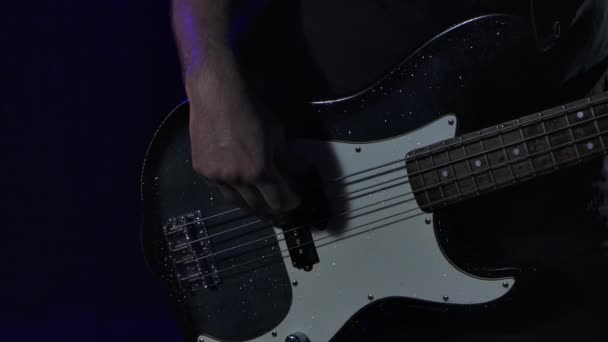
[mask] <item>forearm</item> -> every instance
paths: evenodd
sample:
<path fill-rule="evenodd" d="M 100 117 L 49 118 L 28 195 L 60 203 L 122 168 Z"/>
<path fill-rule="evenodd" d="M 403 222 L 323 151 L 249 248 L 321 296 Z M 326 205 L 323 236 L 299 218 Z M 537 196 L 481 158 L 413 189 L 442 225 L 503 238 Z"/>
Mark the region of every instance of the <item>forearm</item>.
<path fill-rule="evenodd" d="M 200 92 L 200 87 L 213 89 L 219 86 L 229 87 L 233 88 L 241 83 L 234 56 L 229 44 L 229 11 L 232 0 L 173 0 L 172 6 L 173 26 L 179 51 L 186 88 L 197 87 Z"/>

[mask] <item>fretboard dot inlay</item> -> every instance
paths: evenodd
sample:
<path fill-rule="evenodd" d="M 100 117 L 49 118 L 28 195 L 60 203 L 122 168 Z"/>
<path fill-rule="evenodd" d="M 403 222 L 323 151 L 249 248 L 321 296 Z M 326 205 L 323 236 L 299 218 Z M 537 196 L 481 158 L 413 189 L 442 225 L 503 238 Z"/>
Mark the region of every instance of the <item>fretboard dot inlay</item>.
<path fill-rule="evenodd" d="M 584 105 L 584 101 L 579 101 L 565 107 L 556 107 L 542 112 L 466 134 L 410 152 L 406 165 L 412 191 L 421 209 L 429 212 L 447 205 L 528 180 L 537 176 L 541 176 L 578 163 L 582 163 L 608 150 L 608 93 L 594 97 L 592 105 Z"/>

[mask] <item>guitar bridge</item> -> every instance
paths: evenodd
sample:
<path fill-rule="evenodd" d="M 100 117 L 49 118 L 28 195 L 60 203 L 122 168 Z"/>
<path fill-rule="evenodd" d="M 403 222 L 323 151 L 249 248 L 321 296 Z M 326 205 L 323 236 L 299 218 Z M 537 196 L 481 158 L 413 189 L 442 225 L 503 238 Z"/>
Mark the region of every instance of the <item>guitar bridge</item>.
<path fill-rule="evenodd" d="M 221 280 L 216 261 L 211 240 L 206 226 L 200 210 L 174 218 L 169 219 L 163 227 L 163 230 L 173 271 L 180 286 L 183 290 L 193 291 L 218 286 Z"/>

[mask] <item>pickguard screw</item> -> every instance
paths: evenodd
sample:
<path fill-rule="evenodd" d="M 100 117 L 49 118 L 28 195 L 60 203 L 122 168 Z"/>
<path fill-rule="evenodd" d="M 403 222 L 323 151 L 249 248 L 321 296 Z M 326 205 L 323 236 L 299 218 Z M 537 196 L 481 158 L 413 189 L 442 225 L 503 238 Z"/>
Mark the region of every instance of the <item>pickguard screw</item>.
<path fill-rule="evenodd" d="M 293 280 L 292 283 L 292 285 L 295 286 L 293 287 L 298 286 L 298 281 L 297 280 Z"/>
<path fill-rule="evenodd" d="M 369 294 L 368 297 L 368 298 L 370 301 L 374 299 L 374 298 L 373 294 Z"/>
<path fill-rule="evenodd" d="M 442 297 L 445 302 L 449 301 L 449 296 L 445 295 L 442 296 L 444 297 Z"/>
<path fill-rule="evenodd" d="M 426 218 L 425 221 L 426 224 L 431 224 L 432 220 L 431 222 L 431 218 Z"/>
<path fill-rule="evenodd" d="M 197 339 L 197 342 L 204 342 L 204 337 L 203 336 L 199 336 Z"/>
<path fill-rule="evenodd" d="M 355 150 L 358 154 L 359 153 L 361 152 L 361 147 L 356 147 Z"/>
<path fill-rule="evenodd" d="M 450 125 L 454 125 L 455 122 L 454 119 L 449 119 L 448 124 Z"/>
<path fill-rule="evenodd" d="M 274 337 L 277 337 L 278 333 L 275 331 L 274 331 L 270 334 Z"/>
<path fill-rule="evenodd" d="M 509 287 L 509 283 L 506 281 L 505 280 L 502 284 L 503 288 L 508 288 Z"/>

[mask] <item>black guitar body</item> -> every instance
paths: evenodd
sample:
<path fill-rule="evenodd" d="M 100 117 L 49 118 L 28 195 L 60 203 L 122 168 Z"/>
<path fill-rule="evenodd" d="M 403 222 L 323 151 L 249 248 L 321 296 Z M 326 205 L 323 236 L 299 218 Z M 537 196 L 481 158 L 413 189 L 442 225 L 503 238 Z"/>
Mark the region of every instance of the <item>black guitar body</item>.
<path fill-rule="evenodd" d="M 340 341 L 387 340 L 391 337 L 401 340 L 423 333 L 427 341 L 520 330 L 531 324 L 556 314 L 558 305 L 550 300 L 553 293 L 573 291 L 569 282 L 553 282 L 559 275 L 557 266 L 546 260 L 567 260 L 563 242 L 573 237 L 586 246 L 596 239 L 592 215 L 588 214 L 589 202 L 593 197 L 592 187 L 567 181 L 571 179 L 593 179 L 598 173 L 598 163 L 592 163 L 587 167 L 547 177 L 542 181 L 489 195 L 435 213 L 435 232 L 446 256 L 463 271 L 480 276 L 517 275 L 518 283 L 508 297 L 487 305 L 467 306 L 428 303 L 409 298 L 397 298 L 374 302 L 355 314 L 334 339 Z M 468 20 L 440 34 L 421 47 L 379 82 L 350 97 L 289 107 L 292 116 L 285 120 L 288 136 L 352 142 L 378 141 L 411 132 L 447 114 L 454 113 L 458 118 L 458 134 L 474 131 L 586 95 L 571 92 L 567 98 L 560 95 L 555 81 L 548 75 L 542 75 L 547 56 L 538 52 L 532 24 L 528 16 L 488 15 Z M 184 289 L 175 278 L 167 250 L 165 227 L 170 219 L 201 210 L 200 216 L 208 217 L 234 208 L 222 202 L 221 196 L 192 171 L 188 130 L 188 106 L 184 103 L 169 116 L 157 133 L 148 151 L 142 177 L 142 192 L 144 211 L 143 241 L 146 258 L 150 266 L 167 284 L 177 317 L 188 341 L 195 341 L 200 334 L 228 341 L 246 341 L 273 330 L 290 309 L 292 286 L 281 256 L 270 257 L 236 268 L 221 279 L 221 286 L 200 284 L 202 289 L 193 292 Z M 260 223 L 245 234 L 235 231 L 210 239 L 214 248 L 228 248 L 273 234 L 273 228 Z M 245 252 L 230 252 L 215 259 L 215 267 L 224 268 L 271 253 L 278 245 L 270 241 L 255 244 Z M 240 211 L 222 218 L 222 225 L 212 219 L 205 223 L 206 236 L 240 226 L 251 216 Z M 549 283 L 554 285 L 549 292 L 545 286 Z M 530 70 L 538 70 L 539 74 L 531 75 Z M 277 108 L 287 104 L 275 103 Z"/>

